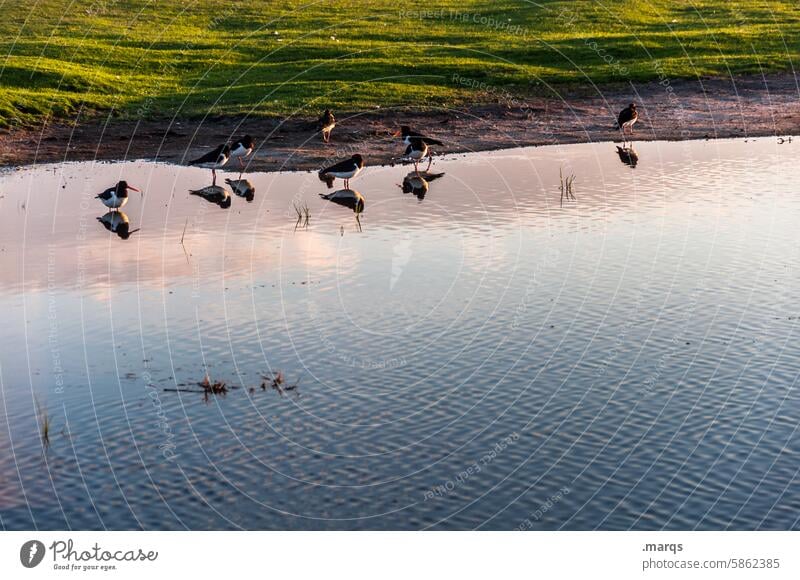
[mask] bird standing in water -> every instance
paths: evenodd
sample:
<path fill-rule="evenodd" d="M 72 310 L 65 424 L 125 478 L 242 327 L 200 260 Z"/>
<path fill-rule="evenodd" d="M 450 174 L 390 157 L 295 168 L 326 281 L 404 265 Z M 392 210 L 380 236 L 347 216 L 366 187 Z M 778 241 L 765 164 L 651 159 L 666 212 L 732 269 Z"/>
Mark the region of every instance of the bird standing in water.
<path fill-rule="evenodd" d="M 240 169 L 244 169 L 244 164 L 243 160 L 251 155 L 256 144 L 250 135 L 245 135 L 243 138 L 233 144 L 230 149 L 230 159 L 237 159 Z"/>
<path fill-rule="evenodd" d="M 418 164 L 426 155 L 429 156 L 429 162 L 428 169 L 430 168 L 431 160 L 429 153 L 429 147 L 423 138 L 417 137 L 409 137 L 409 143 L 405 151 L 404 156 L 412 160 L 415 168 L 415 172 L 419 174 Z"/>
<path fill-rule="evenodd" d="M 632 136 L 633 134 L 633 125 L 638 121 L 638 112 L 635 103 L 630 103 L 629 106 L 624 109 L 619 113 L 617 123 L 615 129 L 621 130 L 623 135 L 623 140 L 625 137 L 625 129 L 628 128 Z"/>
<path fill-rule="evenodd" d="M 336 125 L 336 120 L 334 115 L 330 109 L 326 109 L 320 118 L 318 124 L 318 128 L 321 132 L 324 143 L 329 143 L 332 130 L 333 130 Z"/>
<path fill-rule="evenodd" d="M 113 210 L 117 210 L 125 205 L 128 201 L 128 190 L 139 192 L 141 190 L 129 185 L 125 180 L 119 182 L 114 186 L 109 188 L 100 194 L 96 196 L 96 199 L 100 199 L 105 206 Z"/>
<path fill-rule="evenodd" d="M 338 178 L 343 179 L 345 188 L 349 189 L 349 180 L 355 177 L 364 168 L 364 162 L 361 154 L 355 154 L 349 159 L 338 163 L 329 167 L 325 168 L 319 172 L 320 179 L 329 183 L 330 187 L 332 183 L 331 178 Z"/>
<path fill-rule="evenodd" d="M 226 165 L 231 155 L 231 147 L 227 144 L 222 144 L 212 151 L 196 159 L 189 162 L 189 165 L 201 167 L 212 170 L 213 181 L 212 185 L 216 185 L 216 169 L 219 169 Z"/>
<path fill-rule="evenodd" d="M 414 160 L 417 171 L 419 161 L 427 155 L 429 158 L 429 163 L 426 171 L 430 169 L 432 158 L 429 147 L 431 145 L 443 145 L 443 142 L 433 138 L 428 137 L 422 134 L 412 130 L 407 126 L 401 126 L 400 130 L 394 134 L 395 137 L 399 136 L 407 147 L 404 155 Z"/>
<path fill-rule="evenodd" d="M 407 126 L 401 126 L 400 130 L 393 135 L 402 137 L 403 143 L 407 145 L 411 144 L 411 139 L 414 138 L 422 139 L 427 145 L 435 145 L 442 146 L 443 142 L 433 138 L 428 137 L 412 130 Z"/>

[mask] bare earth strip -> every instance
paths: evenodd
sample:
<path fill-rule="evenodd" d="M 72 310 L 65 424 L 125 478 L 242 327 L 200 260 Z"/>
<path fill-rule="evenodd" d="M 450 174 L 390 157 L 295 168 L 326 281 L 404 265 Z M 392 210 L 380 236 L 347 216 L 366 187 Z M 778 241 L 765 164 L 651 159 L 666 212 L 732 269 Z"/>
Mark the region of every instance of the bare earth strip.
<path fill-rule="evenodd" d="M 524 146 L 619 140 L 621 136 L 613 128 L 616 113 L 630 101 L 638 102 L 641 114 L 634 140 L 673 140 L 798 134 L 800 125 L 800 88 L 793 74 L 758 77 L 719 78 L 607 88 L 593 95 L 564 93 L 559 97 L 476 105 L 462 109 L 419 112 L 404 110 L 381 110 L 359 113 L 337 112 L 339 121 L 330 144 L 323 144 L 312 119 L 214 118 L 195 120 L 128 121 L 95 117 L 77 122 L 62 122 L 34 130 L 19 130 L 0 135 L 0 163 L 7 166 L 86 160 L 156 159 L 165 162 L 182 163 L 221 142 L 248 132 L 256 138 L 259 147 L 247 170 L 254 171 L 318 169 L 326 163 L 358 152 L 364 155 L 369 165 L 389 164 L 402 153 L 402 145 L 391 135 L 402 123 L 441 139 L 446 145 L 434 148 L 437 154 L 479 151 Z"/>

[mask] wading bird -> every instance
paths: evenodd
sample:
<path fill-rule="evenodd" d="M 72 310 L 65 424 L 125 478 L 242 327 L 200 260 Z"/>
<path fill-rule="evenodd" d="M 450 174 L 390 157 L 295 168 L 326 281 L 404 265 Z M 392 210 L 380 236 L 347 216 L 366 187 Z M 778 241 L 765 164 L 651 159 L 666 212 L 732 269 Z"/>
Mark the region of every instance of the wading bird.
<path fill-rule="evenodd" d="M 324 143 L 329 143 L 332 130 L 333 130 L 336 125 L 336 120 L 334 115 L 330 109 L 326 109 L 320 118 L 318 124 L 318 130 L 321 132 Z"/>
<path fill-rule="evenodd" d="M 240 169 L 244 169 L 244 164 L 243 160 L 251 155 L 256 144 L 250 135 L 245 135 L 243 138 L 233 144 L 230 149 L 230 159 L 237 159 Z"/>
<path fill-rule="evenodd" d="M 628 128 L 632 136 L 633 134 L 633 126 L 638 119 L 638 112 L 635 103 L 630 103 L 629 106 L 624 109 L 619 113 L 617 123 L 615 129 L 621 130 L 623 135 L 623 140 L 625 137 L 625 129 Z"/>
<path fill-rule="evenodd" d="M 100 199 L 105 206 L 114 210 L 116 210 L 124 206 L 128 201 L 128 190 L 139 192 L 141 190 L 129 185 L 125 180 L 119 182 L 114 186 L 109 188 L 100 194 L 96 196 L 96 199 Z"/>
<path fill-rule="evenodd" d="M 434 145 L 443 145 L 443 142 L 414 131 L 409 127 L 404 125 L 393 136 L 402 138 L 402 141 L 407 147 L 404 155 L 414 160 L 417 169 L 419 161 L 427 155 L 430 159 L 426 171 L 429 170 L 432 162 L 432 157 L 429 146 Z"/>
<path fill-rule="evenodd" d="M 405 151 L 404 156 L 412 160 L 415 168 L 415 172 L 419 174 L 418 164 L 425 156 L 429 156 L 428 170 L 430 168 L 431 162 L 431 158 L 429 155 L 429 147 L 423 138 L 417 137 L 409 137 L 409 143 Z"/>
<path fill-rule="evenodd" d="M 331 178 L 339 178 L 344 180 L 345 189 L 349 189 L 349 180 L 357 176 L 364 166 L 363 157 L 359 154 L 355 154 L 349 159 L 338 163 L 329 167 L 325 168 L 319 172 L 319 178 L 328 183 L 330 187 L 332 182 Z"/>
<path fill-rule="evenodd" d="M 211 184 L 216 185 L 216 170 L 225 166 L 229 159 L 231 154 L 231 147 L 227 144 L 222 144 L 212 151 L 194 160 L 189 162 L 189 165 L 201 167 L 212 170 L 213 182 Z"/>

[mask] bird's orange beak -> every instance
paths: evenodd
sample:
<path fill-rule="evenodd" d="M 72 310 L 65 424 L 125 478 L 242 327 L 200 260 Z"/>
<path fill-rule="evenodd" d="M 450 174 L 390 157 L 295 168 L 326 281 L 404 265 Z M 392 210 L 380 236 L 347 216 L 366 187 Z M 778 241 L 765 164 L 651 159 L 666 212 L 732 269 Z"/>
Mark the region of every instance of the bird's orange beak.
<path fill-rule="evenodd" d="M 392 134 L 394 135 L 392 136 L 397 137 L 401 136 L 402 133 L 401 130 L 398 130 Z"/>
<path fill-rule="evenodd" d="M 138 192 L 141 192 L 141 190 L 135 187 L 128 185 L 127 188 L 128 189 Z"/>

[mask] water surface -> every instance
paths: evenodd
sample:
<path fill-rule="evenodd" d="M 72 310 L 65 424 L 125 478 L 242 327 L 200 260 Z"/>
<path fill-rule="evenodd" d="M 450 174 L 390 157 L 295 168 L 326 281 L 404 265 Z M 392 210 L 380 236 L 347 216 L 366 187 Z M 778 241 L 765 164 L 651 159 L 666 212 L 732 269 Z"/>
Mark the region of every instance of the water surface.
<path fill-rule="evenodd" d="M 768 139 L 636 144 L 637 167 L 622 163 L 612 143 L 503 151 L 438 159 L 431 170 L 445 175 L 427 184 L 405 182 L 410 167 L 370 167 L 351 184 L 367 200 L 362 214 L 318 197 L 329 190 L 313 173 L 249 174 L 257 192 L 252 203 L 236 196 L 227 210 L 187 193 L 210 183 L 209 171 L 143 162 L 66 164 L 9 170 L 0 176 L 0 394 L 0 525 L 6 529 L 795 529 L 800 515 L 797 312 L 799 203 L 797 145 Z M 120 179 L 144 189 L 124 209 L 131 233 L 125 240 L 98 221 L 106 212 L 93 196 Z M 231 387 L 225 396 L 194 392 L 206 373 Z M 262 376 L 280 372 L 290 390 L 261 389 Z M 573 201 L 560 194 L 560 173 L 575 176 Z M 44 450 L 38 432 L 45 408 L 50 420 L 50 443 Z M 310 222 L 297 224 L 293 204 L 309 206 Z"/>

